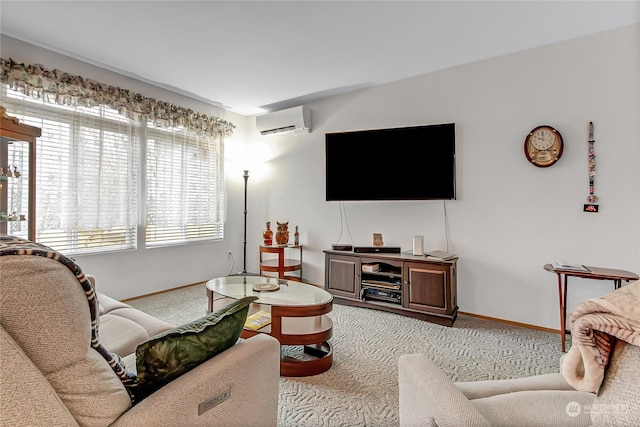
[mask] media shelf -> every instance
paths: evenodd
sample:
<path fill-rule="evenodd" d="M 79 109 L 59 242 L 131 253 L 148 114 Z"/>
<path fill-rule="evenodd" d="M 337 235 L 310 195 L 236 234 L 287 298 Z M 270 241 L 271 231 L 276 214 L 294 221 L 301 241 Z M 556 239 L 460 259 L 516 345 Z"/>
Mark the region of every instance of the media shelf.
<path fill-rule="evenodd" d="M 333 295 L 336 303 L 372 308 L 393 312 L 451 327 L 457 317 L 457 282 L 456 278 L 457 258 L 446 261 L 428 259 L 422 256 L 415 256 L 407 253 L 393 254 L 370 254 L 345 251 L 325 250 L 325 289 Z"/>
<path fill-rule="evenodd" d="M 361 261 L 361 267 L 362 271 L 360 283 L 360 299 L 364 301 L 369 300 L 389 302 L 402 305 L 402 266 L 380 262 L 369 263 Z M 374 268 L 376 271 L 367 271 L 367 268 Z M 364 261 L 370 260 L 366 257 Z"/>

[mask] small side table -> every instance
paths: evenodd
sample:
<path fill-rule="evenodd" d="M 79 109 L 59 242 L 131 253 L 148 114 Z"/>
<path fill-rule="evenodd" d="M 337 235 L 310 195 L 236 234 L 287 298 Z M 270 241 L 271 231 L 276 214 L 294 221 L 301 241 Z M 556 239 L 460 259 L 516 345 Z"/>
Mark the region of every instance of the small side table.
<path fill-rule="evenodd" d="M 623 270 L 586 266 L 589 271 L 579 271 L 555 267 L 551 264 L 545 264 L 543 268 L 547 271 L 557 274 L 558 282 L 558 288 L 560 312 L 561 344 L 562 348 L 562 352 L 566 352 L 566 315 L 567 287 L 568 277 L 575 277 L 602 280 L 611 280 L 614 284 L 614 290 L 620 288 L 623 281 L 639 280 L 638 274 Z"/>
<path fill-rule="evenodd" d="M 260 245 L 259 263 L 260 275 L 262 276 L 264 272 L 270 272 L 277 273 L 278 278 L 287 280 L 302 281 L 302 245 L 276 245 L 270 246 Z M 291 258 L 287 258 L 285 250 L 294 251 L 298 251 L 297 259 Z M 265 259 L 262 254 L 276 254 L 275 258 Z M 287 273 L 293 272 L 298 272 L 299 276 L 295 276 Z"/>

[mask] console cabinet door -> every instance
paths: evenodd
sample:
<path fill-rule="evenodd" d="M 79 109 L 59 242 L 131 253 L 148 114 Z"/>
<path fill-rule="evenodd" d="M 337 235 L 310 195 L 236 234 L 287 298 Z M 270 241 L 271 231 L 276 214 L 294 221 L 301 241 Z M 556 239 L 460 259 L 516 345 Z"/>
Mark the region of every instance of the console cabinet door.
<path fill-rule="evenodd" d="M 452 314 L 456 308 L 455 293 L 454 287 L 456 282 L 453 276 L 455 273 L 455 265 L 446 264 L 444 265 L 429 263 L 417 263 L 407 262 L 405 265 L 405 287 L 404 306 L 407 308 L 422 311 L 448 315 Z"/>
<path fill-rule="evenodd" d="M 359 257 L 344 256 L 327 254 L 325 260 L 326 264 L 325 269 L 325 289 L 334 295 L 355 299 L 359 299 L 360 285 L 361 262 Z"/>

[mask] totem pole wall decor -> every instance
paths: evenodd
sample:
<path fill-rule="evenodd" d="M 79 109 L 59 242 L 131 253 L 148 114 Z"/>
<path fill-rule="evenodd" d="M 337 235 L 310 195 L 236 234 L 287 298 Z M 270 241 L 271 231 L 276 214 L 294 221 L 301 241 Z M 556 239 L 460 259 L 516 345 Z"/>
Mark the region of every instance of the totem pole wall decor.
<path fill-rule="evenodd" d="M 583 205 L 583 211 L 588 212 L 597 213 L 599 209 L 599 205 L 597 203 L 598 199 L 594 192 L 595 182 L 595 177 L 596 159 L 594 147 L 595 142 L 594 135 L 594 127 L 593 122 L 589 122 L 588 153 L 588 165 L 589 187 L 589 195 L 587 198 L 588 203 Z"/>

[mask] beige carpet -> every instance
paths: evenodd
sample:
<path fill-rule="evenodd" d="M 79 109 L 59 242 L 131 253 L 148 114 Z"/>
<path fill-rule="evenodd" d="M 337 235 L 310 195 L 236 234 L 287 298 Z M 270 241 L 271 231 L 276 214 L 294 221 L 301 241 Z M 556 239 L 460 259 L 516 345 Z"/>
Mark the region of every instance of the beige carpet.
<path fill-rule="evenodd" d="M 454 380 L 465 381 L 521 377 L 558 371 L 561 353 L 559 335 L 512 326 L 460 315 L 453 328 L 445 327 L 391 313 L 335 304 L 330 316 L 334 323 L 334 335 L 330 341 L 334 350 L 334 364 L 330 370 L 317 376 L 298 378 L 280 378 L 279 426 L 293 427 L 348 426 L 386 427 L 398 425 L 398 402 L 397 361 L 400 354 L 425 353 Z M 194 320 L 206 314 L 207 299 L 204 284 L 127 302 L 132 306 L 177 325 Z"/>

